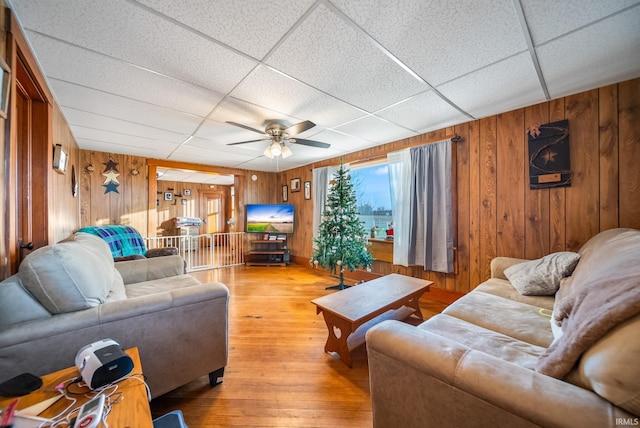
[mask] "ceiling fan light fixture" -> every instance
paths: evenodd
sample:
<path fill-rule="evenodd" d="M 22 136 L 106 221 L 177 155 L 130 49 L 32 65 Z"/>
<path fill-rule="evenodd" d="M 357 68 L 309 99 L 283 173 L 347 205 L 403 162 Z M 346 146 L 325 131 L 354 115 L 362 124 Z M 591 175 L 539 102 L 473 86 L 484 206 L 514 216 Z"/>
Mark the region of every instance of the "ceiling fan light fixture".
<path fill-rule="evenodd" d="M 282 149 L 282 158 L 285 159 L 292 155 L 293 154 L 290 148 L 286 146 L 283 146 Z"/>
<path fill-rule="evenodd" d="M 265 150 L 263 154 L 267 157 L 271 159 L 275 158 L 271 151 L 271 146 L 268 146 Z"/>
<path fill-rule="evenodd" d="M 270 147 L 270 151 L 273 156 L 280 156 L 282 153 L 282 147 L 279 143 L 275 142 L 273 142 Z"/>

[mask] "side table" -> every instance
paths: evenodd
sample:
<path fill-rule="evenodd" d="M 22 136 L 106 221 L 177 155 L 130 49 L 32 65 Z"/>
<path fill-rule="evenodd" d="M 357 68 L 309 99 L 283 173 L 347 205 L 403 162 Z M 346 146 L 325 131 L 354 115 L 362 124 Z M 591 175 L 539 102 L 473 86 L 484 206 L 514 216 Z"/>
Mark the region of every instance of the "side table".
<path fill-rule="evenodd" d="M 112 406 L 112 410 L 107 417 L 107 422 L 110 427 L 152 428 L 153 424 L 145 386 L 141 381 L 134 379 L 127 379 L 118 383 L 118 392 L 122 393 L 123 399 Z M 17 409 L 20 410 L 54 397 L 60 394 L 54 391 L 55 386 L 66 380 L 80 376 L 79 371 L 75 366 L 42 376 L 43 386 L 30 394 L 19 397 Z M 54 417 L 68 406 L 69 401 L 62 398 L 38 416 L 45 418 Z M 133 373 L 142 373 L 138 349 L 134 347 L 125 351 L 131 357 L 134 363 Z M 79 407 L 90 399 L 83 394 L 73 396 L 78 400 L 73 407 Z M 0 400 L 0 408 L 6 408 L 15 398 L 2 398 Z"/>

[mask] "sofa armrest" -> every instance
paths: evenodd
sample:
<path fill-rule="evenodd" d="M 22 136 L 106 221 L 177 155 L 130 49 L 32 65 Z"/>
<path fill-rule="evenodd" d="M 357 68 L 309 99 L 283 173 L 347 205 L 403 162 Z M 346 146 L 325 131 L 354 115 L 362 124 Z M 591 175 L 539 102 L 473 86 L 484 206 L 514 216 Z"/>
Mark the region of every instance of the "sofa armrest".
<path fill-rule="evenodd" d="M 504 270 L 513 265 L 524 262 L 529 261 L 528 259 L 515 258 L 509 257 L 494 257 L 491 262 L 491 277 L 501 279 L 508 280 L 504 274 Z"/>
<path fill-rule="evenodd" d="M 385 321 L 372 328 L 366 336 L 374 426 L 432 427 L 453 426 L 503 426 L 518 427 L 549 426 L 615 427 L 615 417 L 633 417 L 592 392 L 519 366 L 465 346 L 453 340 L 398 321 Z"/>
<path fill-rule="evenodd" d="M 114 263 L 115 268 L 119 271 L 123 278 L 124 284 L 129 284 L 164 278 L 184 274 L 184 259 L 178 255 L 173 256 L 169 256 L 153 258 L 148 258 Z"/>

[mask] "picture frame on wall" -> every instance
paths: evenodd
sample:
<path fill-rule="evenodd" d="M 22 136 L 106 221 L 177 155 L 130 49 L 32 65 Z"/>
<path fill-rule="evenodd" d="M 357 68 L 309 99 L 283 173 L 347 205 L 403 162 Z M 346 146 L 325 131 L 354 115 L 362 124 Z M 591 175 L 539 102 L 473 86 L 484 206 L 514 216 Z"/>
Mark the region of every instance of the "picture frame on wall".
<path fill-rule="evenodd" d="M 287 202 L 288 200 L 288 187 L 287 185 L 283 185 L 282 188 L 282 198 L 283 202 Z"/>
<path fill-rule="evenodd" d="M 167 201 L 172 201 L 173 199 L 173 193 L 171 192 L 164 192 L 164 200 Z"/>
<path fill-rule="evenodd" d="M 187 199 L 181 199 L 181 204 L 183 205 L 187 205 Z"/>
<path fill-rule="evenodd" d="M 53 169 L 57 172 L 63 174 L 65 173 L 67 166 L 68 157 L 66 152 L 60 144 L 56 144 L 54 147 L 53 156 Z"/>
<path fill-rule="evenodd" d="M 186 196 L 191 196 L 191 190 L 189 189 L 184 189 L 183 191 L 183 195 Z"/>
<path fill-rule="evenodd" d="M 293 178 L 295 179 L 291 179 L 291 192 L 299 192 L 301 189 L 301 179 L 299 178 Z"/>
<path fill-rule="evenodd" d="M 305 183 L 304 181 L 304 199 L 306 200 L 310 200 L 311 198 L 311 183 L 310 181 L 306 181 Z"/>
<path fill-rule="evenodd" d="M 0 58 L 0 117 L 7 119 L 7 114 L 9 97 L 11 86 L 10 84 L 11 80 L 11 74 L 10 69 L 8 65 L 4 60 L 5 59 Z"/>

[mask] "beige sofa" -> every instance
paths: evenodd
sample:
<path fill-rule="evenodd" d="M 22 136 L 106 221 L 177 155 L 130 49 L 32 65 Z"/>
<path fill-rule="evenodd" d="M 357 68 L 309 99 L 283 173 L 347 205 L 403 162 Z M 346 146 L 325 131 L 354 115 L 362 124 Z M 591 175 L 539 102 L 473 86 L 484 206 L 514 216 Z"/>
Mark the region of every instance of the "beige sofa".
<path fill-rule="evenodd" d="M 144 372 L 153 398 L 207 374 L 213 386 L 221 381 L 228 354 L 228 288 L 220 283 L 203 284 L 190 275 L 183 273 L 183 260 L 179 255 L 114 263 L 108 246 L 101 238 L 78 232 L 66 240 L 34 251 L 21 264 L 17 274 L 0 283 L 0 382 L 24 372 L 41 375 L 73 365 L 76 352 L 87 344 L 106 338 L 113 339 L 125 348 L 138 347 Z"/>
<path fill-rule="evenodd" d="M 524 296 L 506 279 L 505 272 L 521 269 L 521 259 L 496 258 L 492 263 L 492 277 L 439 314 L 416 327 L 396 321 L 386 321 L 372 328 L 366 336 L 370 375 L 370 384 L 375 427 L 612 427 L 624 425 L 638 425 L 640 413 L 640 230 L 612 229 L 596 235 L 579 250 L 580 258 L 571 275 L 560 282 L 560 290 L 553 296 Z"/>

